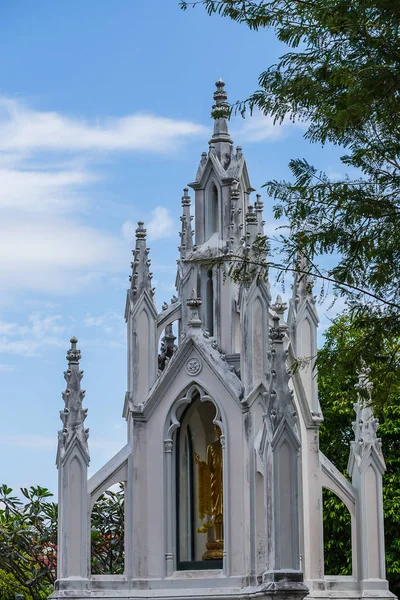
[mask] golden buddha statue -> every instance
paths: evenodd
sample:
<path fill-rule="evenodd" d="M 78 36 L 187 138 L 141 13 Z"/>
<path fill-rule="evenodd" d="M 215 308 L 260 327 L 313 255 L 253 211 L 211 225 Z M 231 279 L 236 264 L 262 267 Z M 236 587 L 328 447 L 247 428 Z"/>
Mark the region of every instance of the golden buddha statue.
<path fill-rule="evenodd" d="M 218 425 L 215 425 L 215 431 L 218 439 L 207 446 L 207 461 L 202 461 L 197 453 L 194 453 L 196 462 L 198 466 L 198 509 L 199 517 L 203 522 L 203 527 L 197 529 L 197 533 L 207 533 L 208 535 L 206 546 L 206 552 L 202 555 L 202 560 L 223 559 L 223 479 L 222 448 L 220 438 L 222 434 L 221 430 Z"/>

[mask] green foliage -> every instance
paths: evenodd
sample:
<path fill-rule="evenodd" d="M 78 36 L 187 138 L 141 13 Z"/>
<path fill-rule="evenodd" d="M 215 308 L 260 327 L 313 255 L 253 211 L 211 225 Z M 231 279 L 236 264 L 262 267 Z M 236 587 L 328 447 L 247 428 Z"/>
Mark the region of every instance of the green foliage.
<path fill-rule="evenodd" d="M 15 594 L 22 594 L 27 597 L 29 596 L 29 592 L 26 587 L 22 586 L 12 574 L 0 569 L 0 600 L 15 600 Z"/>
<path fill-rule="evenodd" d="M 13 494 L 13 490 L 5 485 L 0 485 L 0 600 L 14 600 L 15 593 L 23 593 L 26 599 L 43 600 L 52 592 L 57 570 L 57 505 L 49 500 L 53 495 L 44 487 L 20 488 L 26 500 L 25 504 Z M 122 485 L 118 492 L 106 491 L 95 504 L 92 513 L 91 549 L 92 553 L 92 572 L 98 574 L 123 573 L 124 567 L 124 493 Z"/>
<path fill-rule="evenodd" d="M 304 158 L 293 158 L 290 162 L 292 181 L 268 181 L 266 187 L 274 202 L 275 216 L 289 220 L 290 236 L 279 238 L 284 258 L 276 267 L 282 269 L 292 264 L 299 252 L 308 256 L 311 272 L 317 277 L 333 282 L 335 293 L 347 296 L 349 308 L 366 345 L 373 330 L 379 338 L 381 329 L 393 337 L 400 337 L 400 121 L 400 3 L 389 0 L 203 0 L 195 2 L 180 2 L 182 9 L 201 4 L 210 14 L 218 14 L 254 29 L 273 28 L 280 41 L 288 45 L 288 52 L 259 75 L 259 90 L 233 107 L 242 112 L 258 109 L 278 122 L 288 119 L 304 121 L 307 126 L 306 139 L 322 144 L 330 142 L 346 149 L 342 159 L 344 171 L 349 167 L 359 174 L 354 178 L 343 177 L 341 181 L 334 181 Z M 391 355 L 385 348 L 386 366 L 390 370 L 399 357 L 398 346 L 393 346 Z M 319 256 L 331 253 L 333 266 L 329 269 L 322 269 Z M 359 343 L 359 356 L 364 356 L 364 343 Z M 377 341 L 374 348 L 381 354 Z"/>
<path fill-rule="evenodd" d="M 108 490 L 98 499 L 93 508 L 92 513 L 91 541 L 92 545 L 92 561 L 91 566 L 93 574 L 104 574 L 108 573 L 119 574 L 123 574 L 124 570 L 124 489 L 122 484 L 120 484 L 120 489 L 116 492 Z"/>
<path fill-rule="evenodd" d="M 0 568 L 13 576 L 19 585 L 27 589 L 30 597 L 34 600 L 39 600 L 46 597 L 51 592 L 55 577 L 56 570 L 57 530 L 57 505 L 47 499 L 53 495 L 48 490 L 39 486 L 20 489 L 27 500 L 25 506 L 17 497 L 12 495 L 14 490 L 3 484 L 0 488 L 0 538 Z"/>
<path fill-rule="evenodd" d="M 352 575 L 351 535 L 351 517 L 349 512 L 341 500 L 333 493 L 329 490 L 323 488 L 323 529 L 324 541 L 325 575 Z"/>
<path fill-rule="evenodd" d="M 320 401 L 324 416 L 320 434 L 320 448 L 345 475 L 351 440 L 355 438 L 351 426 L 354 419 L 353 403 L 358 399 L 354 386 L 357 380 L 356 361 L 348 361 L 348 356 L 356 352 L 357 345 L 363 342 L 363 332 L 359 331 L 347 314 L 336 319 L 325 335 L 326 341 L 318 356 L 318 373 Z M 388 373 L 384 368 L 385 362 L 380 355 L 373 355 L 373 342 L 367 351 L 370 379 L 373 384 L 374 412 L 380 423 L 378 433 L 382 441 L 382 448 L 386 463 L 387 470 L 383 477 L 383 497 L 385 525 L 386 565 L 391 591 L 398 595 L 400 591 L 400 399 L 400 366 L 396 363 Z M 327 493 L 324 498 L 324 517 L 325 553 L 327 573 L 344 574 L 351 564 L 351 558 L 348 544 L 349 536 L 348 525 L 350 517 L 343 504 L 331 493 Z M 390 354 L 393 346 L 399 344 L 399 338 L 389 338 L 386 334 L 379 345 Z"/>

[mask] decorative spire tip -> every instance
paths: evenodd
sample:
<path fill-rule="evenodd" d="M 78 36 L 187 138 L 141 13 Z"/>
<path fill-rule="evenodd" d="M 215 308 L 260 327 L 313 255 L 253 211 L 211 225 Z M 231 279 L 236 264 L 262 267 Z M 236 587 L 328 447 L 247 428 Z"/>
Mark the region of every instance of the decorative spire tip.
<path fill-rule="evenodd" d="M 136 230 L 136 238 L 139 239 L 145 239 L 146 237 L 146 230 L 144 227 L 144 222 L 142 221 L 138 221 L 138 227 Z"/>

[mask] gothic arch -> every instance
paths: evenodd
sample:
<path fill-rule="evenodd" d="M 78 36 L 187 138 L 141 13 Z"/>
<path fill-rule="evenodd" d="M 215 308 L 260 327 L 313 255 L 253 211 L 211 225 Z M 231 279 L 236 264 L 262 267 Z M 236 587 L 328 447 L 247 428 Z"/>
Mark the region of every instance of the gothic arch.
<path fill-rule="evenodd" d="M 180 538 L 177 534 L 179 528 L 178 519 L 178 499 L 182 494 L 178 492 L 180 472 L 178 468 L 180 461 L 178 433 L 182 424 L 185 413 L 195 399 L 201 403 L 210 402 L 216 412 L 211 422 L 220 428 L 222 434 L 220 438 L 222 449 L 222 473 L 223 481 L 224 515 L 229 509 L 229 496 L 227 456 L 225 439 L 226 433 L 226 421 L 219 405 L 198 382 L 194 381 L 182 389 L 171 406 L 167 414 L 164 427 L 164 520 L 166 528 L 165 547 L 165 573 L 168 577 L 179 567 L 178 560 L 180 553 Z M 224 531 L 224 557 L 228 554 L 227 549 L 229 545 L 229 533 Z M 224 558 L 223 565 L 225 573 L 228 567 L 228 559 Z"/>
<path fill-rule="evenodd" d="M 179 409 L 183 409 L 191 403 L 196 392 L 200 395 L 200 402 L 209 401 L 215 406 L 216 411 L 216 415 L 213 422 L 220 427 L 223 435 L 226 436 L 226 420 L 222 410 L 219 404 L 200 384 L 193 380 L 190 384 L 185 386 L 177 396 L 175 401 L 172 404 L 166 418 L 164 429 L 164 439 L 171 439 L 175 431 L 180 425 L 180 418 Z"/>
<path fill-rule="evenodd" d="M 211 178 L 208 183 L 205 190 L 205 227 L 204 238 L 206 242 L 215 232 L 220 232 L 221 226 L 220 219 L 221 221 L 221 192 L 220 187 L 213 177 Z"/>

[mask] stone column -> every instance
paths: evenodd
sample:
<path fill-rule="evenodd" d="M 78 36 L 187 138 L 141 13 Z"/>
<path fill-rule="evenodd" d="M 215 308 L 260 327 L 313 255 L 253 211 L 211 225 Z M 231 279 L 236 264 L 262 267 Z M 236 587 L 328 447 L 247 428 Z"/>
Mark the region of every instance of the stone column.
<path fill-rule="evenodd" d="M 358 501 L 356 505 L 358 560 L 358 578 L 361 584 L 362 595 L 368 596 L 381 595 L 384 590 L 388 596 L 393 596 L 388 590 L 388 583 L 386 579 L 385 567 L 384 528 L 382 486 L 382 476 L 386 469 L 381 447 L 381 441 L 377 436 L 378 422 L 375 418 L 371 406 L 373 384 L 368 380 L 369 369 L 364 365 L 359 374 L 359 381 L 356 385 L 358 392 L 358 401 L 354 406 L 356 414 L 356 419 L 353 423 L 353 430 L 355 434 L 355 440 L 351 442 L 348 472 L 352 478 L 352 482 L 358 493 Z"/>
<path fill-rule="evenodd" d="M 309 592 L 303 581 L 303 574 L 300 569 L 299 518 L 299 484 L 298 471 L 299 451 L 301 446 L 297 426 L 297 418 L 292 400 L 292 393 L 288 386 L 289 380 L 286 364 L 287 352 L 284 348 L 284 330 L 279 325 L 279 315 L 273 317 L 274 324 L 270 331 L 271 349 L 271 375 L 269 392 L 266 396 L 266 411 L 265 420 L 267 433 L 266 460 L 265 471 L 266 475 L 267 525 L 267 563 L 263 578 L 264 585 L 269 593 L 287 595 L 301 599 Z"/>
<path fill-rule="evenodd" d="M 84 422 L 88 410 L 81 407 L 85 392 L 80 385 L 83 374 L 79 366 L 81 354 L 77 347 L 77 339 L 73 337 L 71 341 L 71 347 L 67 353 L 68 369 L 63 373 L 68 386 L 63 394 L 65 408 L 59 413 L 64 426 L 58 435 L 58 443 L 57 462 L 59 486 L 58 545 L 58 568 L 56 589 L 63 590 L 84 590 L 89 588 L 90 560 L 90 518 L 88 501 L 87 478 L 87 468 L 90 460 L 87 440 L 89 430 L 84 428 Z"/>
<path fill-rule="evenodd" d="M 166 482 L 167 486 L 166 493 L 166 550 L 165 558 L 166 574 L 167 577 L 172 575 L 174 570 L 173 536 L 173 500 L 172 477 L 172 461 L 173 443 L 172 439 L 166 439 L 164 442 L 165 466 L 166 470 Z"/>

